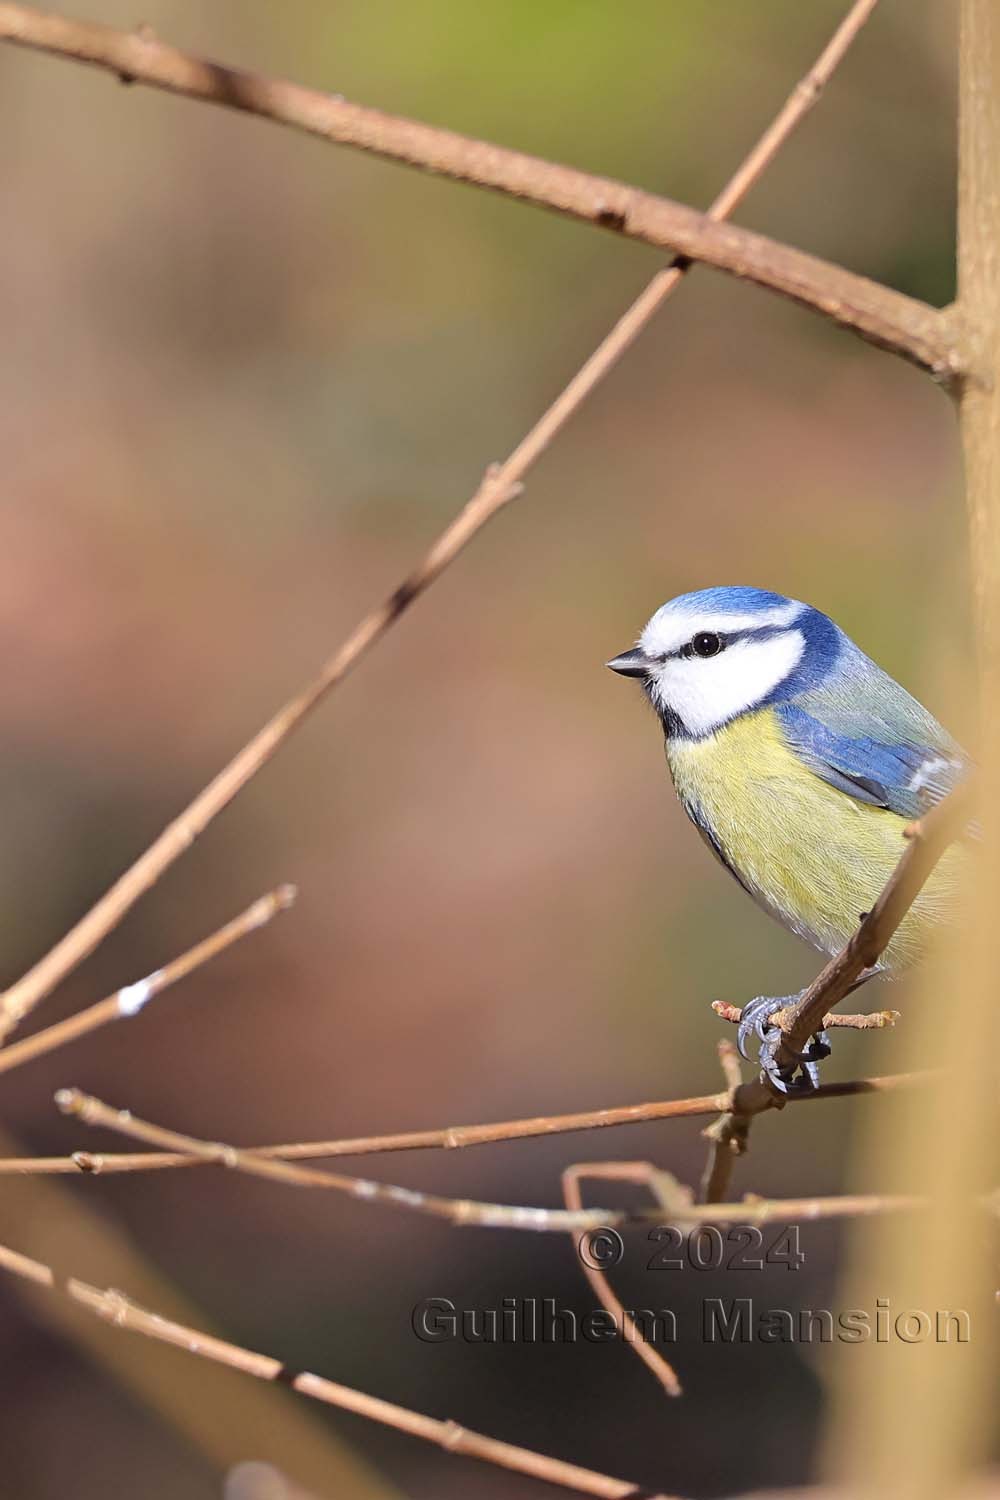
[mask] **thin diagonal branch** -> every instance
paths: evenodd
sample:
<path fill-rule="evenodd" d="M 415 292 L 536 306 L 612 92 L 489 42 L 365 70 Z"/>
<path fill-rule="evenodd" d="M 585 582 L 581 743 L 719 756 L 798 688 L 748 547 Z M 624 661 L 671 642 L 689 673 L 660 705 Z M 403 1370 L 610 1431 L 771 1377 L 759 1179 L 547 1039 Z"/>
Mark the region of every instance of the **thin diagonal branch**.
<path fill-rule="evenodd" d="M 14 4 L 0 4 L 0 39 L 104 68 L 127 81 L 258 115 L 311 134 L 460 181 L 491 189 L 614 231 L 776 291 L 947 380 L 962 372 L 963 359 L 950 318 L 936 309 L 841 268 L 748 231 L 723 226 L 691 208 L 622 183 L 383 112 L 284 81 L 244 72 L 200 59 L 158 41 L 146 28 L 131 34 Z M 833 67 L 871 7 L 859 5 L 832 63 Z M 801 113 L 813 100 L 808 90 L 797 104 Z"/>
<path fill-rule="evenodd" d="M 125 986 L 80 1012 L 0 1051 L 0 1075 L 114 1021 L 135 1016 L 155 997 L 270 921 L 293 904 L 296 894 L 295 886 L 285 885 L 254 902 L 242 913 L 217 931 L 147 977 Z"/>
<path fill-rule="evenodd" d="M 672 1118 L 689 1118 L 716 1114 L 731 1107 L 731 1096 L 726 1092 L 682 1099 L 608 1108 L 570 1114 L 363 1137 L 264 1145 L 251 1148 L 255 1155 L 277 1160 L 313 1160 L 427 1149 L 460 1149 L 500 1142 L 608 1128 Z M 56 1175 L 83 1172 L 93 1174 L 155 1170 L 205 1165 L 205 1157 L 177 1152 L 123 1153 L 78 1151 L 69 1156 L 0 1158 L 0 1175 Z M 928 1073 L 911 1073 L 825 1084 L 818 1089 L 791 1096 L 790 1103 L 801 1103 L 889 1092 L 896 1089 L 922 1086 L 932 1075 Z"/>
<path fill-rule="evenodd" d="M 116 1290 L 103 1290 L 77 1278 L 59 1279 L 50 1266 L 0 1245 L 0 1269 L 81 1305 L 115 1328 L 131 1331 L 257 1378 L 286 1385 L 301 1394 L 435 1444 L 449 1452 L 476 1459 L 553 1484 L 606 1500 L 622 1500 L 638 1491 L 634 1484 L 473 1432 L 453 1422 L 438 1419 L 307 1372 L 292 1371 L 280 1361 L 147 1311 Z M 672 1500 L 667 1495 L 642 1492 L 650 1500 Z"/>
<path fill-rule="evenodd" d="M 611 1314 L 617 1328 L 626 1330 L 626 1340 L 650 1370 L 669 1396 L 674 1397 L 683 1394 L 681 1382 L 672 1364 L 646 1338 L 642 1329 L 614 1291 L 603 1268 L 589 1256 L 586 1237 L 574 1235 L 573 1240 L 584 1275 L 602 1306 Z M 581 1183 L 585 1179 L 597 1181 L 625 1181 L 649 1186 L 656 1194 L 654 1184 L 665 1175 L 650 1164 L 641 1162 L 574 1163 L 562 1172 L 563 1196 L 567 1209 L 579 1213 L 584 1211 Z"/>
<path fill-rule="evenodd" d="M 0 999 L 0 1040 L 88 955 L 267 762 L 330 690 L 334 689 L 407 608 L 450 565 L 477 532 L 519 493 L 523 480 L 557 434 L 629 347 L 678 283 L 687 267 L 683 262 L 658 273 L 502 465 L 490 467 L 473 498 L 441 534 L 428 553 L 390 598 L 366 617 L 322 669 L 318 677 L 283 707 L 71 930 Z M 153 52 L 184 72 L 217 81 L 243 77 L 183 56 L 145 37 L 132 37 L 9 4 L 0 4 L 0 37 L 98 62 L 100 46 Z M 870 12 L 870 0 L 856 0 L 845 21 L 711 208 L 709 218 L 724 218 L 757 179 L 817 97 Z M 272 85 L 315 102 L 337 104 L 289 85 Z M 216 97 L 206 81 L 207 99 Z"/>
<path fill-rule="evenodd" d="M 911 1196 L 858 1195 L 774 1200 L 748 1198 L 740 1202 L 696 1206 L 692 1194 L 649 1210 L 592 1209 L 577 1211 L 504 1204 L 452 1198 L 266 1158 L 224 1143 L 205 1141 L 154 1125 L 74 1089 L 64 1089 L 55 1094 L 59 1110 L 93 1125 L 172 1150 L 188 1153 L 234 1170 L 289 1186 L 328 1190 L 367 1202 L 377 1202 L 447 1221 L 455 1225 L 548 1232 L 581 1232 L 607 1226 L 618 1227 L 631 1223 L 669 1220 L 679 1223 L 759 1223 L 798 1218 L 815 1219 L 909 1211 L 926 1205 L 926 1200 Z"/>
<path fill-rule="evenodd" d="M 863 972 L 875 966 L 942 856 L 967 825 L 972 788 L 967 784 L 954 791 L 929 813 L 904 828 L 905 846 L 896 867 L 872 907 L 841 952 L 832 958 L 789 1010 L 781 1026 L 784 1036 L 776 1058 L 780 1066 L 792 1066 L 798 1059 L 811 1035 L 821 1027 L 825 1013 L 847 995 Z M 763 1073 L 759 1079 L 741 1086 L 734 1096 L 736 1113 L 751 1114 L 768 1107 L 768 1095 L 774 1101 L 775 1090 Z"/>

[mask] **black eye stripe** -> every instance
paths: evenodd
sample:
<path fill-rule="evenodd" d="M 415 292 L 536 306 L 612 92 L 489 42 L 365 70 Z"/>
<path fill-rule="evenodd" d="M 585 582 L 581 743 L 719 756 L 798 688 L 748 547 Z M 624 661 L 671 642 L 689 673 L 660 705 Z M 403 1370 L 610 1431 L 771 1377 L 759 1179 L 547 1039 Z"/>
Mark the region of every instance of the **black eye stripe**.
<path fill-rule="evenodd" d="M 700 654 L 693 649 L 695 640 L 702 636 L 711 636 L 720 642 L 718 650 L 706 654 L 702 659 L 709 659 L 714 655 L 718 655 L 729 646 L 746 641 L 766 641 L 785 634 L 794 629 L 794 625 L 770 625 L 758 627 L 749 627 L 733 632 L 712 631 L 698 632 L 687 642 L 679 648 L 663 654 L 661 660 L 700 658 Z"/>

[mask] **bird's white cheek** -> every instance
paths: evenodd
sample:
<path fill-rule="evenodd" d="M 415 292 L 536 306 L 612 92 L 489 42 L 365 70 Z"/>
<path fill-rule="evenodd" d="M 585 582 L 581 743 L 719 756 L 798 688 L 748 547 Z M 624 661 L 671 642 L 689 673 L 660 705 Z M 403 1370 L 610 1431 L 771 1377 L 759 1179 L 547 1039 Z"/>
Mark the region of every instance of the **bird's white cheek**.
<path fill-rule="evenodd" d="M 716 657 L 706 659 L 694 657 L 672 659 L 664 664 L 654 684 L 654 699 L 660 707 L 677 715 L 688 733 L 695 736 L 707 734 L 741 713 L 759 704 L 790 675 L 800 660 L 804 649 L 804 638 L 799 631 L 786 631 L 767 639 L 737 642 Z"/>
<path fill-rule="evenodd" d="M 700 726 L 708 715 L 713 719 L 719 717 L 719 706 L 710 684 L 706 682 L 704 670 L 708 663 L 691 659 L 673 659 L 664 665 L 654 686 L 654 698 L 661 709 L 674 713 L 694 732 L 701 733 Z"/>

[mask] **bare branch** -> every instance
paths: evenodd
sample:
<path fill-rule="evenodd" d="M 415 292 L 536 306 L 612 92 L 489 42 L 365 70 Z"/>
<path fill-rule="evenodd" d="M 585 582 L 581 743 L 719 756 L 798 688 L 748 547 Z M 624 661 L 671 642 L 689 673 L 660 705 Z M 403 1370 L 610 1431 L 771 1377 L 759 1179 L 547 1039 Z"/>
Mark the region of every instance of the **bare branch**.
<path fill-rule="evenodd" d="M 719 225 L 820 91 L 876 2 L 858 0 L 826 51 L 707 216 L 636 189 L 284 84 L 209 64 L 160 44 L 145 31 L 133 36 L 0 2 L 0 37 L 114 70 L 123 78 L 264 116 L 326 138 L 531 201 L 677 253 L 679 263 L 660 273 L 506 463 L 488 471 L 475 495 L 393 597 L 367 617 L 313 683 L 281 710 L 69 934 L 0 1001 L 0 1041 L 105 935 L 267 761 L 311 710 L 501 507 L 519 492 L 523 475 L 696 259 L 779 292 L 951 382 L 970 368 L 953 317 L 770 240 Z M 752 1114 L 780 1103 L 762 1080 L 743 1086 L 731 1045 L 719 1047 L 728 1088 L 721 1094 L 614 1111 L 337 1142 L 247 1151 L 165 1130 L 69 1089 L 56 1096 L 63 1111 L 167 1150 L 151 1157 L 69 1157 L 74 1170 L 126 1170 L 145 1165 L 217 1164 L 289 1185 L 326 1189 L 443 1218 L 454 1224 L 564 1232 L 664 1219 L 692 1224 L 848 1217 L 929 1208 L 931 1199 L 884 1195 L 725 1202 L 733 1155 L 743 1147 Z M 658 1118 L 700 1115 L 721 1109 L 702 1190 L 708 1203 L 697 1206 L 689 1190 L 645 1163 L 578 1164 L 564 1175 L 565 1211 L 446 1198 L 288 1163 L 283 1157 L 472 1144 Z M 150 1313 L 119 1293 L 57 1276 L 48 1266 L 0 1246 L 0 1268 L 74 1301 L 106 1321 L 390 1426 L 457 1452 L 584 1493 L 617 1498 L 639 1493 L 630 1483 L 501 1442 L 283 1365 L 279 1361 Z M 956 809 L 913 826 L 911 844 L 859 932 L 778 1022 L 786 1034 L 781 1059 L 793 1058 L 824 1016 L 882 951 L 955 831 Z M 0 1054 L 0 1072 L 139 1008 L 153 995 L 276 913 L 282 906 L 279 891 L 172 964 L 71 1019 Z M 580 1182 L 584 1175 L 646 1183 L 659 1202 L 641 1213 L 583 1207 Z M 890 1089 L 917 1081 L 915 1076 L 829 1086 L 795 1097 L 795 1101 Z M 676 1373 L 640 1336 L 635 1347 L 671 1394 L 680 1393 Z M 603 1305 L 636 1328 L 599 1270 L 585 1268 Z M 897 1012 L 830 1019 L 828 1023 L 868 1028 L 892 1024 Z M 43 1170 L 64 1170 L 56 1157 Z"/>
<path fill-rule="evenodd" d="M 688 264 L 681 262 L 658 273 L 502 465 L 491 466 L 472 499 L 440 536 L 422 561 L 386 602 L 370 613 L 306 688 L 281 709 L 91 909 L 39 962 L 0 998 L 0 1041 L 100 942 L 274 754 L 324 696 L 338 684 L 413 601 L 441 574 L 480 529 L 520 492 L 524 478 L 560 430 L 628 348 L 682 278 Z M 708 217 L 723 219 L 750 188 L 816 99 L 870 12 L 871 0 L 856 0 L 843 24 L 713 205 Z M 150 49 L 197 73 L 209 68 L 153 41 L 145 34 L 133 37 L 12 5 L 0 4 L 0 37 L 94 61 L 100 58 L 78 50 L 82 35 L 106 45 Z M 328 98 L 286 85 L 273 86 L 316 100 L 326 104 Z M 210 77 L 230 78 L 225 69 L 209 69 Z"/>
<path fill-rule="evenodd" d="M 385 1135 L 251 1147 L 256 1156 L 282 1160 L 315 1160 L 423 1149 L 456 1149 L 520 1139 L 606 1128 L 671 1118 L 686 1118 L 711 1115 L 731 1107 L 730 1094 L 723 1093 L 554 1116 L 545 1116 L 480 1125 L 455 1126 Z M 205 1165 L 205 1157 L 177 1152 L 126 1153 L 78 1151 L 69 1156 L 0 1158 L 0 1175 L 56 1175 L 83 1172 L 93 1174 L 155 1170 Z M 811 1092 L 793 1095 L 790 1102 L 799 1103 L 884 1092 L 925 1084 L 931 1073 L 911 1073 L 826 1084 Z"/>
<path fill-rule="evenodd" d="M 488 188 L 617 232 L 774 290 L 948 381 L 962 373 L 964 357 L 950 319 L 936 309 L 841 268 L 751 232 L 723 226 L 692 208 L 621 183 L 383 112 L 284 81 L 244 72 L 200 59 L 158 41 L 146 28 L 131 34 L 13 4 L 0 4 L 0 39 L 107 69 L 126 81 L 251 113 L 317 136 L 457 180 Z M 833 53 L 828 75 L 870 10 L 870 4 L 856 5 Z M 813 100 L 814 90 L 807 80 L 796 107 L 801 115 Z"/>
<path fill-rule="evenodd" d="M 136 1333 L 263 1380 L 284 1384 L 301 1394 L 435 1444 L 449 1452 L 476 1459 L 553 1484 L 607 1500 L 623 1500 L 637 1491 L 634 1484 L 473 1432 L 453 1422 L 437 1419 L 310 1373 L 293 1371 L 280 1361 L 147 1311 L 117 1290 L 102 1290 L 73 1276 L 63 1281 L 48 1265 L 0 1245 L 0 1268 L 54 1293 L 64 1295 L 114 1327 Z M 642 1491 L 651 1500 L 677 1500 L 673 1497 Z"/>
<path fill-rule="evenodd" d="M 644 1362 L 669 1396 L 679 1396 L 684 1392 L 679 1378 L 671 1363 L 647 1339 L 631 1313 L 626 1309 L 612 1288 L 605 1272 L 588 1253 L 587 1237 L 574 1235 L 573 1240 L 584 1275 L 601 1304 L 611 1315 L 617 1327 L 627 1331 L 627 1342 Z M 584 1210 L 581 1183 L 584 1178 L 598 1181 L 626 1181 L 650 1186 L 652 1180 L 664 1175 L 648 1163 L 636 1162 L 575 1163 L 563 1170 L 562 1179 L 564 1202 L 569 1210 L 580 1214 Z"/>
<path fill-rule="evenodd" d="M 861 1030 L 893 1028 L 901 1018 L 901 1012 L 892 1009 L 860 1014 L 829 1012 L 823 1016 L 820 1024 L 825 1029 L 837 1028 Z M 741 1008 L 727 1002 L 713 1001 L 711 1008 L 720 1019 L 735 1024 L 739 1023 L 741 1016 Z M 789 1006 L 772 1013 L 771 1020 L 779 1026 L 789 1025 L 794 1018 L 794 1007 Z"/>
<path fill-rule="evenodd" d="M 791 1008 L 781 1026 L 785 1036 L 778 1053 L 778 1065 L 790 1065 L 797 1060 L 811 1035 L 821 1027 L 828 1009 L 846 997 L 862 973 L 875 965 L 947 848 L 963 830 L 968 818 L 972 790 L 967 784 L 951 794 L 923 818 L 904 827 L 906 845 L 896 867 L 873 906 L 842 951 L 830 960 Z M 765 1100 L 776 1092 L 764 1074 L 758 1080 L 741 1086 L 734 1097 L 737 1113 L 750 1114 L 768 1106 Z"/>
<path fill-rule="evenodd" d="M 269 759 L 317 703 L 333 688 L 405 609 L 441 573 L 488 520 L 520 492 L 523 478 L 582 402 L 625 351 L 681 279 L 687 265 L 681 264 L 660 271 L 503 465 L 490 467 L 475 495 L 395 593 L 361 623 L 312 684 L 285 706 L 172 824 L 73 929 L 0 999 L 0 1040 L 90 952 Z M 871 10 L 873 0 L 857 0 L 844 23 L 710 210 L 712 219 L 724 218 L 747 192 L 819 94 Z M 124 45 L 166 54 L 183 68 L 227 79 L 244 77 L 187 58 L 143 35 L 130 36 L 0 3 L 0 37 L 98 62 L 101 58 L 79 49 L 81 35 L 111 46 Z M 286 84 L 274 87 L 323 102 L 327 98 Z"/>
<path fill-rule="evenodd" d="M 4 1073 L 114 1021 L 135 1016 L 155 997 L 239 941 L 268 923 L 293 904 L 296 894 L 295 886 L 285 885 L 252 903 L 245 911 L 214 933 L 147 977 L 121 988 L 106 998 L 78 1013 L 0 1051 L 0 1073 Z"/>
<path fill-rule="evenodd" d="M 751 1117 L 727 1109 L 702 1133 L 710 1143 L 708 1156 L 702 1178 L 700 1198 L 703 1203 L 716 1203 L 725 1199 L 729 1188 L 735 1157 L 746 1152 Z M 734 1044 L 725 1039 L 718 1043 L 719 1060 L 728 1085 L 728 1097 L 733 1099 L 742 1082 L 738 1052 Z"/>
<path fill-rule="evenodd" d="M 758 1223 L 795 1218 L 830 1218 L 909 1210 L 922 1206 L 925 1200 L 909 1196 L 862 1195 L 767 1200 L 755 1197 L 739 1202 L 696 1206 L 691 1197 L 671 1202 L 668 1215 L 662 1202 L 656 1209 L 634 1211 L 598 1209 L 575 1211 L 493 1203 L 447 1197 L 279 1161 L 223 1143 L 205 1141 L 154 1125 L 74 1089 L 64 1089 L 55 1094 L 59 1110 L 91 1124 L 167 1149 L 196 1155 L 222 1166 L 290 1186 L 329 1190 L 367 1202 L 378 1202 L 448 1221 L 454 1225 L 550 1232 L 580 1232 L 607 1226 L 616 1227 L 635 1222 L 660 1222 L 667 1216 L 676 1223 Z"/>
<path fill-rule="evenodd" d="M 489 519 L 518 493 L 518 483 L 512 476 L 522 465 L 510 462 L 501 469 L 491 465 L 475 495 L 445 530 L 411 574 L 386 601 L 368 614 L 307 687 L 282 707 L 58 943 L 0 998 L 0 1041 L 96 947 L 270 759 L 332 688 L 341 682 L 362 657 L 404 611 L 440 575 Z M 553 428 L 540 441 L 543 448 Z"/>

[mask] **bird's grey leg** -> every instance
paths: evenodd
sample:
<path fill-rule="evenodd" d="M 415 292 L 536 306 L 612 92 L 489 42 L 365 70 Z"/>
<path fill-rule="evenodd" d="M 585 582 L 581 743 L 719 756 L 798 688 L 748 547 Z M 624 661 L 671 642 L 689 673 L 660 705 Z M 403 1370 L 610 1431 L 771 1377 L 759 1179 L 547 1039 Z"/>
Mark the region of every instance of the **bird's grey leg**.
<path fill-rule="evenodd" d="M 780 1027 L 768 1024 L 772 1014 L 798 1002 L 805 990 L 796 995 L 781 997 L 757 997 L 742 1008 L 738 1026 L 737 1043 L 741 1056 L 752 1062 L 746 1046 L 752 1032 L 760 1041 L 759 1064 L 777 1090 L 785 1094 L 796 1088 L 815 1088 L 819 1086 L 819 1063 L 831 1053 L 829 1033 L 823 1028 L 816 1032 L 794 1065 L 778 1068 L 777 1053 L 785 1037 Z M 847 993 L 851 993 L 869 980 L 878 971 L 871 967 L 861 974 Z"/>

